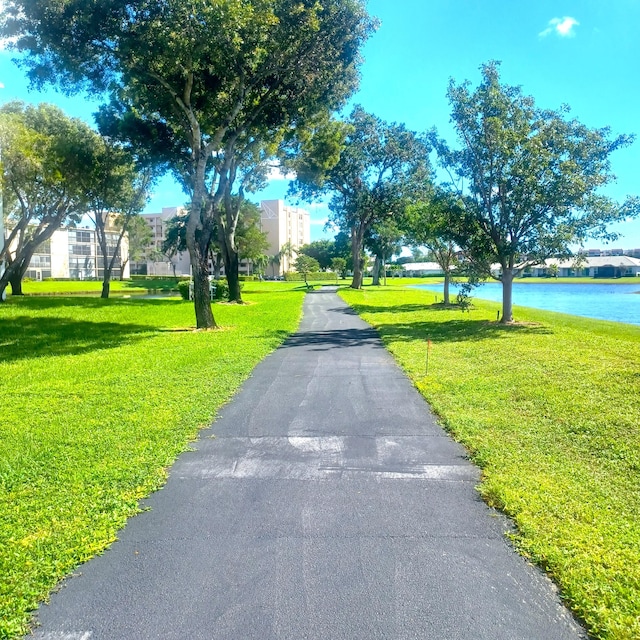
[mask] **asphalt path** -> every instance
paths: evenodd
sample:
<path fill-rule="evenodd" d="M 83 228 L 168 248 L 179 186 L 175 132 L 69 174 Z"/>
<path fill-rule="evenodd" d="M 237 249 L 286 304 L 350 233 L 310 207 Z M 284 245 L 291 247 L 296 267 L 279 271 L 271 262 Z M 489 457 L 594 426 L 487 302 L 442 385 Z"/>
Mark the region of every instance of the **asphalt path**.
<path fill-rule="evenodd" d="M 167 485 L 144 502 L 148 510 L 130 520 L 110 549 L 79 568 L 38 612 L 39 625 L 32 636 L 40 640 L 251 640 L 372 640 L 376 639 L 491 640 L 573 640 L 586 637 L 560 602 L 552 583 L 513 551 L 504 535 L 510 524 L 482 502 L 475 489 L 480 473 L 467 459 L 464 449 L 441 431 L 427 405 L 383 347 L 374 330 L 356 316 L 330 289 L 308 294 L 299 331 L 261 363 L 215 422 L 172 467 Z"/>

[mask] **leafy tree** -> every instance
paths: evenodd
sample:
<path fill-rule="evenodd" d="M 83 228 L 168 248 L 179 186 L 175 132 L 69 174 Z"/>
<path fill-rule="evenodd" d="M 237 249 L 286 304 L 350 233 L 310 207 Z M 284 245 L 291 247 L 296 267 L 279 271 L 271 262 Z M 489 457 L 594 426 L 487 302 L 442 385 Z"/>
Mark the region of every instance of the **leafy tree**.
<path fill-rule="evenodd" d="M 432 138 L 442 163 L 452 177 L 451 187 L 461 204 L 460 214 L 450 221 L 453 237 L 478 275 L 488 278 L 493 263 L 499 263 L 503 290 L 502 323 L 512 322 L 512 281 L 518 271 L 552 256 L 569 257 L 571 244 L 581 244 L 588 237 L 611 239 L 616 236 L 607 232 L 607 224 L 639 213 L 640 201 L 631 197 L 621 206 L 600 194 L 599 189 L 614 179 L 610 169 L 609 155 L 614 151 L 629 144 L 633 137 L 622 135 L 611 139 L 609 128 L 590 129 L 576 120 L 566 118 L 568 107 L 554 111 L 537 108 L 532 97 L 523 96 L 520 88 L 500 83 L 498 63 L 492 62 L 481 66 L 482 80 L 478 88 L 471 92 L 469 81 L 458 85 L 452 80 L 447 93 L 452 107 L 452 121 L 462 147 L 454 151 L 434 134 Z"/>
<path fill-rule="evenodd" d="M 318 261 L 320 269 L 324 271 L 331 266 L 332 259 L 335 255 L 335 242 L 328 239 L 322 239 L 300 247 L 299 252 L 314 258 Z"/>
<path fill-rule="evenodd" d="M 278 264 L 283 264 L 283 259 L 286 258 L 286 263 L 285 268 L 291 264 L 293 260 L 293 256 L 298 254 L 298 250 L 291 241 L 287 241 L 282 245 L 278 254 Z"/>
<path fill-rule="evenodd" d="M 304 254 L 299 254 L 294 261 L 294 267 L 297 272 L 303 275 L 305 285 L 309 288 L 310 286 L 307 280 L 309 274 L 318 272 L 320 268 L 318 261 L 316 259 Z"/>
<path fill-rule="evenodd" d="M 191 200 L 186 239 L 192 264 L 196 321 L 199 328 L 215 327 L 209 298 L 208 252 L 216 233 L 224 259 L 232 299 L 241 300 L 238 276 L 238 251 L 235 235 L 243 193 L 263 185 L 267 172 L 266 160 L 273 155 L 281 142 L 318 113 L 339 108 L 356 87 L 360 47 L 374 28 L 361 0 L 191 0 L 137 0 L 130 2 L 64 0 L 54 3 L 43 0 L 8 0 L 4 35 L 17 37 L 15 48 L 28 55 L 29 77 L 37 84 L 54 80 L 69 90 L 87 84 L 95 91 L 111 91 L 112 106 L 102 112 L 101 127 L 151 149 L 178 176 Z"/>
<path fill-rule="evenodd" d="M 236 232 L 238 251 L 240 258 L 254 261 L 257 257 L 262 255 L 269 247 L 269 242 L 267 239 L 267 234 L 260 229 L 261 209 L 255 204 L 245 200 L 240 207 L 240 213 Z"/>
<path fill-rule="evenodd" d="M 149 189 L 153 180 L 153 171 L 149 168 L 140 170 L 131 154 L 118 144 L 96 134 L 93 139 L 93 144 L 84 148 L 82 161 L 86 164 L 87 170 L 83 175 L 82 186 L 86 193 L 90 209 L 88 214 L 95 226 L 98 247 L 101 253 L 103 265 L 103 283 L 101 297 L 108 298 L 112 273 L 120 254 L 122 239 L 129 229 L 131 222 L 142 210 L 148 198 Z"/>
<path fill-rule="evenodd" d="M 393 255 L 400 253 L 402 246 L 403 233 L 397 223 L 396 219 L 387 219 L 373 226 L 369 233 L 365 242 L 366 246 L 374 256 L 373 276 L 373 280 L 372 284 L 376 286 L 380 285 L 380 273 L 382 272 L 384 280 L 383 281 L 386 287 L 386 265 Z"/>
<path fill-rule="evenodd" d="M 362 284 L 365 239 L 373 226 L 402 213 L 407 203 L 419 193 L 429 181 L 428 148 L 421 138 L 401 125 L 386 123 L 356 106 L 347 122 L 346 133 L 339 160 L 333 167 L 317 160 L 327 152 L 324 145 L 317 146 L 312 139 L 292 166 L 296 170 L 298 191 L 307 198 L 327 191 L 333 194 L 329 204 L 332 222 L 342 230 L 350 234 L 353 265 L 353 279 L 350 287 L 361 288 Z"/>
<path fill-rule="evenodd" d="M 331 268 L 336 274 L 336 281 L 339 274 L 342 279 L 346 278 L 347 263 L 346 259 L 341 257 L 333 257 L 331 263 Z"/>
<path fill-rule="evenodd" d="M 261 254 L 254 257 L 252 261 L 254 270 L 258 275 L 260 280 L 264 279 L 264 275 L 270 259 L 266 254 Z"/>
<path fill-rule="evenodd" d="M 67 117 L 58 107 L 45 104 L 27 106 L 18 102 L 12 102 L 0 107 L 0 144 L 4 169 L 2 191 L 8 205 L 7 218 L 11 230 L 3 251 L 7 266 L 0 279 L 0 301 L 9 282 L 14 296 L 22 294 L 22 279 L 37 248 L 65 223 L 79 222 L 87 207 L 87 196 L 81 186 L 88 169 L 82 158 L 83 149 L 92 144 L 97 134 L 81 121 Z"/>
<path fill-rule="evenodd" d="M 450 194 L 439 189 L 427 200 L 409 205 L 404 223 L 406 238 L 410 244 L 427 247 L 431 257 L 440 267 L 444 274 L 443 301 L 445 305 L 450 305 L 450 286 L 453 272 L 461 267 L 457 248 L 452 238 L 450 221 L 460 215 L 460 209 L 455 200 Z"/>
<path fill-rule="evenodd" d="M 124 274 L 125 268 L 128 261 L 135 262 L 139 262 L 144 259 L 153 241 L 153 233 L 151 227 L 141 216 L 137 215 L 132 217 L 127 227 L 128 243 L 128 255 L 122 260 L 121 267 L 121 274 Z"/>

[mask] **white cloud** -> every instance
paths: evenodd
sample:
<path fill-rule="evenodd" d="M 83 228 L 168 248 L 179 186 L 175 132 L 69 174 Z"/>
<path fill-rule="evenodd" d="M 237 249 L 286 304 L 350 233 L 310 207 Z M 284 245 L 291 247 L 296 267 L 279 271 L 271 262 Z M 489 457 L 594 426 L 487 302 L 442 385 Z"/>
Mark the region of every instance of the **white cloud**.
<path fill-rule="evenodd" d="M 575 18 L 567 16 L 560 18 L 556 17 L 550 20 L 546 29 L 539 33 L 539 37 L 545 37 L 555 32 L 560 37 L 574 37 L 575 35 L 574 27 L 580 24 Z"/>
<path fill-rule="evenodd" d="M 0 89 L 4 89 L 5 87 L 5 86 L 1 81 L 0 83 Z"/>
<path fill-rule="evenodd" d="M 291 180 L 295 179 L 295 173 L 291 172 L 284 173 L 281 167 L 277 166 L 272 166 L 269 171 L 268 176 L 267 175 L 269 181 L 280 181 Z"/>

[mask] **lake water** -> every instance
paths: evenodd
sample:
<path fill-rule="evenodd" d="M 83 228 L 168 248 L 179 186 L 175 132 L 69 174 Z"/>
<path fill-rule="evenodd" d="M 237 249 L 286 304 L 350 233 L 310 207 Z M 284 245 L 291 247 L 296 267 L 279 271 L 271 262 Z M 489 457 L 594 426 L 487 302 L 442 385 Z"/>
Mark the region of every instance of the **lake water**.
<path fill-rule="evenodd" d="M 581 316 L 640 325 L 640 277 L 638 284 L 533 284 L 513 283 L 513 304 Z M 502 284 L 497 282 L 488 282 L 476 288 L 472 293 L 472 297 L 502 302 Z M 443 284 L 438 285 L 415 285 L 420 288 L 443 292 Z M 457 287 L 451 286 L 452 298 L 457 292 Z"/>

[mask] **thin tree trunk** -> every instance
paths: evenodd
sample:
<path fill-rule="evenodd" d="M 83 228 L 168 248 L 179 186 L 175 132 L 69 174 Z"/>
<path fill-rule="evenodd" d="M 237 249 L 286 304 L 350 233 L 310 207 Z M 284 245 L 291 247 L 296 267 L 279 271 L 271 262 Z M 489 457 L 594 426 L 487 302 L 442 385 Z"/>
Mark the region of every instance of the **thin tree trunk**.
<path fill-rule="evenodd" d="M 105 272 L 105 277 L 104 277 L 102 285 L 101 298 L 103 299 L 107 299 L 109 298 L 110 290 L 110 278 L 108 278 Z"/>
<path fill-rule="evenodd" d="M 512 297 L 514 272 L 512 268 L 503 268 L 502 273 L 503 301 L 502 306 L 502 314 L 501 323 L 506 324 L 513 322 L 512 307 Z"/>
<path fill-rule="evenodd" d="M 361 289 L 363 280 L 362 265 L 361 258 L 363 239 L 363 234 L 358 231 L 353 227 L 351 232 L 352 242 L 353 279 L 350 287 L 356 289 Z"/>
<path fill-rule="evenodd" d="M 444 280 L 443 301 L 444 305 L 450 305 L 450 281 L 451 277 L 449 271 L 445 270 L 444 276 Z"/>
<path fill-rule="evenodd" d="M 380 271 L 381 263 L 380 259 L 378 255 L 375 256 L 372 275 L 373 277 L 372 286 L 380 286 Z"/>
<path fill-rule="evenodd" d="M 229 291 L 229 301 L 232 302 L 242 303 L 239 276 L 239 257 L 237 252 L 225 250 L 225 269 Z"/>

